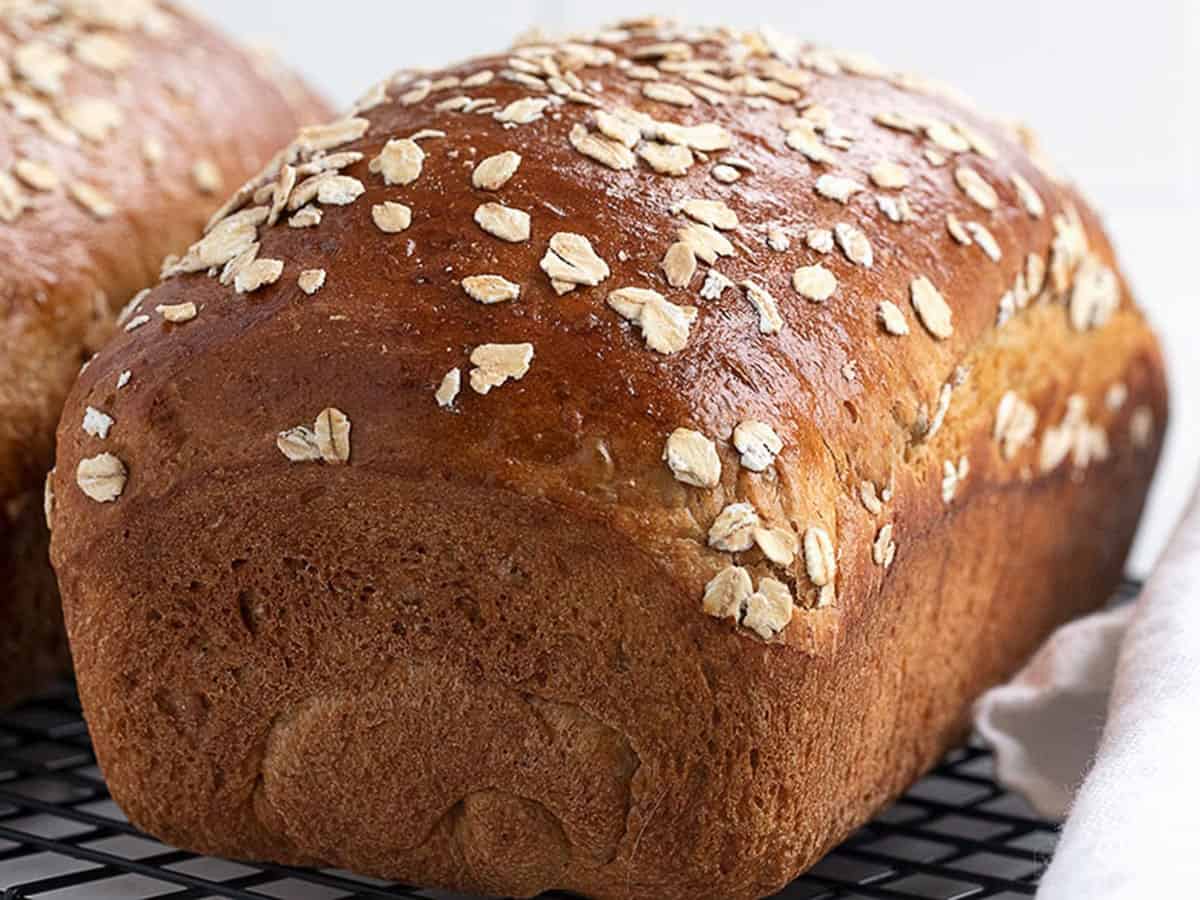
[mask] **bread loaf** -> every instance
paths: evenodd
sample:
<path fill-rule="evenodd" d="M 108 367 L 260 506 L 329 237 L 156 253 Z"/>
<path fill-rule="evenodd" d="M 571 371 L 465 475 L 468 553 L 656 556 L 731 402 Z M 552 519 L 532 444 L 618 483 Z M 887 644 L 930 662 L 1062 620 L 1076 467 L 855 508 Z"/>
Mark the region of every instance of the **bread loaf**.
<path fill-rule="evenodd" d="M 66 641 L 47 550 L 48 538 L 42 512 L 43 482 L 53 460 L 53 433 L 67 392 L 81 365 L 110 333 L 114 311 L 155 280 L 163 256 L 186 248 L 227 193 L 264 164 L 301 123 L 328 116 L 323 104 L 268 60 L 248 55 L 172 5 L 146 0 L 0 1 L 0 554 L 0 706 L 68 668 Z M 107 420 L 94 415 L 88 423 L 98 440 Z"/>
<path fill-rule="evenodd" d="M 640 21 L 559 41 L 534 34 L 507 53 L 377 85 L 348 118 L 301 136 L 275 170 L 238 193 L 223 220 L 173 266 L 76 384 L 60 427 L 52 539 L 84 707 L 110 789 L 134 823 L 181 847 L 234 856 L 343 867 L 423 884 L 522 897 L 555 887 L 603 898 L 759 897 L 779 888 L 894 797 L 962 735 L 971 698 L 1012 671 L 1056 624 L 1102 603 L 1118 578 L 1159 450 L 1167 411 L 1161 357 L 1093 212 L 1036 152 L 1030 134 L 981 115 L 944 89 L 868 60 L 775 35 Z M 89 406 L 116 420 L 105 441 L 80 426 Z"/>

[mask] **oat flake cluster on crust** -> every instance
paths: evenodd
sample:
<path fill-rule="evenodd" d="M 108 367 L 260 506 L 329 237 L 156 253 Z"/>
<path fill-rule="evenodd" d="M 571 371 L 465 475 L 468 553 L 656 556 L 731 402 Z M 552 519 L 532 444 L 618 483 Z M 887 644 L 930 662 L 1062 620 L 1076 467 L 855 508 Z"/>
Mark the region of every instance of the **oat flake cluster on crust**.
<path fill-rule="evenodd" d="M 483 305 L 501 319 L 517 308 L 584 291 L 638 352 L 671 357 L 684 351 L 726 308 L 745 303 L 754 313 L 743 341 L 779 341 L 795 308 L 807 316 L 827 316 L 858 292 L 863 272 L 887 271 L 908 286 L 906 292 L 868 298 L 880 342 L 936 344 L 953 339 L 965 298 L 950 297 L 928 255 L 895 251 L 906 235 L 920 235 L 939 255 L 971 250 L 979 267 L 1002 267 L 1007 290 L 971 303 L 988 303 L 996 330 L 1034 306 L 1058 305 L 1078 333 L 1103 328 L 1123 302 L 1119 277 L 1089 245 L 1086 228 L 1066 190 L 1051 198 L 1008 162 L 1015 153 L 967 122 L 883 106 L 846 118 L 811 97 L 828 80 L 863 78 L 914 96 L 942 96 L 946 89 L 858 55 L 815 47 L 766 30 L 695 29 L 642 19 L 560 40 L 529 34 L 505 58 L 468 64 L 448 76 L 401 73 L 369 91 L 345 119 L 305 130 L 261 174 L 234 194 L 188 253 L 164 262 L 164 279 L 203 272 L 226 288 L 229 304 L 286 281 L 312 296 L 337 286 L 313 261 L 270 256 L 273 231 L 308 228 L 316 245 L 324 222 L 363 201 L 370 186 L 393 188 L 394 199 L 370 205 L 373 226 L 397 242 L 397 254 L 413 256 L 415 224 L 440 216 L 405 197 L 436 166 L 458 157 L 456 130 L 463 122 L 502 136 L 508 147 L 461 170 L 462 190 L 480 192 L 472 217 L 441 226 L 528 248 L 538 259 L 539 278 L 472 260 L 461 282 L 461 302 Z M 752 503 L 733 497 L 708 523 L 707 545 L 721 562 L 697 604 L 768 640 L 787 629 L 796 609 L 835 606 L 841 548 L 825 514 L 808 524 L 770 520 Z M 654 225 L 659 244 L 631 246 L 606 260 L 595 235 L 556 228 L 552 200 L 521 192 L 520 175 L 543 151 L 544 138 L 569 147 L 587 165 L 640 180 L 683 179 L 694 189 Z M 1068 462 L 1078 470 L 1108 455 L 1111 436 L 1091 419 L 1084 398 L 1074 398 L 1061 422 L 1042 422 L 1029 400 L 1009 391 L 996 409 L 994 437 L 1007 461 L 1032 453 L 1020 471 L 1047 473 Z M 749 417 L 733 424 L 733 457 L 718 452 L 724 438 L 679 424 L 663 437 L 662 465 L 691 492 L 713 491 L 731 459 L 753 478 L 771 478 L 777 457 L 788 452 L 783 424 Z M 506 385 L 538 375 L 538 344 L 500 341 L 475 345 L 428 390 L 447 415 L 502 415 Z M 279 465 L 353 463 L 350 410 L 312 410 L 315 424 L 289 424 L 277 437 Z M 791 215 L 754 203 L 763 144 L 804 170 L 803 202 Z M 904 538 L 890 519 L 891 478 L 857 486 L 862 505 L 879 522 L 863 552 L 880 568 L 890 569 Z M 99 435 L 96 454 L 79 462 L 78 487 L 99 503 L 117 500 L 136 462 L 101 452 Z M 148 306 L 139 294 L 121 317 L 126 331 L 141 329 L 157 317 L 184 328 L 204 328 L 205 311 L 189 304 Z M 932 399 L 913 428 L 924 441 L 939 432 L 970 372 L 961 366 L 946 383 L 927 386 Z M 752 255 L 787 257 L 792 290 L 782 293 L 759 278 L 725 274 L 726 263 Z M 67 57 L 59 48 L 36 46 L 19 55 L 22 76 L 51 93 Z M 0 177 L 0 216 L 20 214 L 19 178 L 31 190 L 43 190 L 54 180 L 29 162 Z M 935 461 L 941 501 L 952 504 L 971 472 L 969 455 Z M 1015 219 L 1039 222 L 1049 217 L 1054 239 L 1043 253 L 1012 249 Z M 436 125 L 396 134 L 379 133 L 372 111 L 397 105 Z M 1057 193 L 1059 184 L 1025 131 L 996 125 Z M 100 105 L 68 115 L 93 135 L 119 123 Z M 1155 426 L 1149 407 L 1134 412 L 1131 441 L 1148 444 Z M 899 135 L 911 148 L 850 165 L 850 151 L 861 146 L 896 148 Z M 107 202 L 78 182 L 67 187 L 80 203 L 102 216 Z M 119 44 L 87 48 L 86 62 L 119 65 Z M 753 548 L 772 573 L 753 576 L 738 560 Z M 952 214 L 926 215 L 930 193 L 951 197 Z M 462 390 L 489 396 L 490 408 L 462 409 Z M 197 184 L 216 189 L 208 170 L 198 163 Z M 840 365 L 841 378 L 858 378 L 853 358 Z M 149 330 L 146 340 L 171 341 L 171 330 Z M 731 109 L 745 117 L 746 129 L 729 126 Z M 531 139 L 532 123 L 549 123 Z"/>

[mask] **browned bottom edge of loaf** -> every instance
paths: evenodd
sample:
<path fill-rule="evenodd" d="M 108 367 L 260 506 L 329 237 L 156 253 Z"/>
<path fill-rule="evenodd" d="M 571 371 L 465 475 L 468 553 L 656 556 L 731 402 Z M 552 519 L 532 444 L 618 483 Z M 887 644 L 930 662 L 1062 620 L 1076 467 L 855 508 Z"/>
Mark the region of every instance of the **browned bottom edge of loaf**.
<path fill-rule="evenodd" d="M 225 856 L 343 867 L 378 876 L 468 891 L 522 896 L 557 887 L 601 898 L 757 898 L 783 886 L 904 790 L 964 734 L 970 700 L 1014 671 L 1052 628 L 1103 603 L 1119 579 L 1153 468 L 1154 453 L 1116 455 L 1076 481 L 1067 469 L 1027 484 L 995 485 L 980 480 L 925 531 L 914 525 L 872 608 L 846 629 L 835 652 L 821 658 L 758 642 L 696 612 L 697 600 L 613 529 L 546 502 L 438 478 L 415 480 L 348 467 L 240 474 L 161 498 L 139 513 L 138 541 L 100 539 L 66 570 L 67 618 L 93 740 L 114 797 L 137 825 L 175 845 Z"/>
<path fill-rule="evenodd" d="M 49 534 L 45 527 L 40 494 L 24 498 L 15 517 L 4 520 L 0 535 L 0 709 L 21 701 L 70 671 L 70 659 L 56 581 L 50 565 L 48 552 Z"/>

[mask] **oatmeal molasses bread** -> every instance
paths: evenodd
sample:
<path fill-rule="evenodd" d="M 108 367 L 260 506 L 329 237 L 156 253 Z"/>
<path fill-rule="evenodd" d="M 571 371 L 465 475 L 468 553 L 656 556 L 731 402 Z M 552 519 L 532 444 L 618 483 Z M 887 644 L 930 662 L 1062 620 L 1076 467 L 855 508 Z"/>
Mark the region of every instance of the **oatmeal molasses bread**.
<path fill-rule="evenodd" d="M 69 661 L 42 510 L 43 481 L 53 461 L 53 435 L 63 402 L 80 366 L 110 333 L 115 310 L 155 280 L 163 256 L 185 249 L 229 191 L 260 168 L 301 124 L 329 116 L 321 101 L 267 60 L 250 55 L 172 5 L 145 0 L 22 0 L 0 3 L 0 511 L 0 706 L 67 669 Z M 99 436 L 107 420 L 93 416 L 87 426 Z"/>
<path fill-rule="evenodd" d="M 84 706 L 111 791 L 134 822 L 171 843 L 225 855 L 348 868 L 407 881 L 510 896 L 560 888 L 602 898 L 758 897 L 779 888 L 901 791 L 962 734 L 972 698 L 1013 671 L 1054 626 L 1102 603 L 1118 579 L 1159 451 L 1166 411 L 1162 358 L 1092 210 L 1037 154 L 1029 134 L 991 120 L 938 86 L 871 61 L 767 33 L 692 29 L 646 20 L 556 41 L 534 34 L 506 53 L 377 85 L 348 118 L 304 133 L 130 312 L 124 329 L 77 382 L 60 425 L 52 540 Z M 85 427 L 100 414 L 114 421 L 104 439 Z"/>

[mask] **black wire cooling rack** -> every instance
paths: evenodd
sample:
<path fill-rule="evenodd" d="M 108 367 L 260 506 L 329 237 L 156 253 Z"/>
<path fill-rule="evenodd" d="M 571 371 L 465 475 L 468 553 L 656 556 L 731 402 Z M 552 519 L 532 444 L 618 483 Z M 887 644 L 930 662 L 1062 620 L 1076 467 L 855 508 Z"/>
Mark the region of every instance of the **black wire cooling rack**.
<path fill-rule="evenodd" d="M 97 767 L 75 692 L 68 684 L 0 717 L 0 900 L 199 900 L 205 898 L 308 900 L 403 898 L 454 900 L 452 893 L 411 888 L 332 870 L 300 870 L 266 864 L 247 864 L 202 857 L 166 846 L 131 827 L 111 799 Z M 948 755 L 936 769 L 910 789 L 904 797 L 778 895 L 775 900 L 1015 900 L 1032 896 L 1057 839 L 1056 825 L 1038 818 L 1024 801 L 995 784 L 991 753 L 975 740 Z M 1124 584 L 1117 601 L 1133 596 L 1136 585 Z"/>

